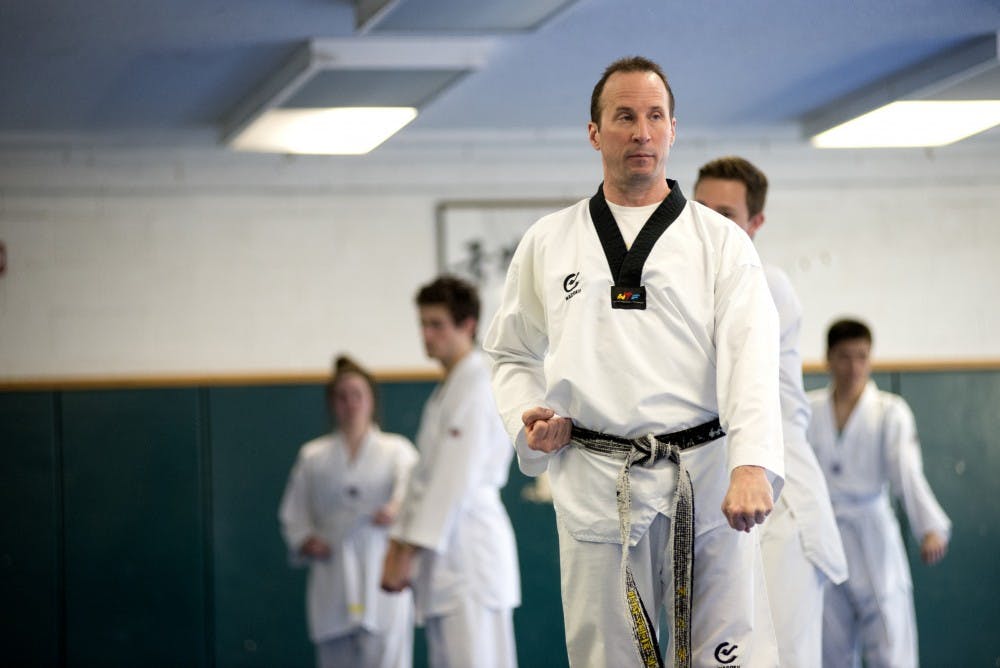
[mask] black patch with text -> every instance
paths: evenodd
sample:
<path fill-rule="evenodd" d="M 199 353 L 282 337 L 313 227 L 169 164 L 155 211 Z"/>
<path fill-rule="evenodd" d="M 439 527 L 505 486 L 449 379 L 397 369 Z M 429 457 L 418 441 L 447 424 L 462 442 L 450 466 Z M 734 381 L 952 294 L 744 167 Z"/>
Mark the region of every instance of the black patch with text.
<path fill-rule="evenodd" d="M 611 286 L 611 305 L 613 309 L 629 309 L 646 310 L 646 291 L 644 286 L 631 287 L 619 286 Z"/>

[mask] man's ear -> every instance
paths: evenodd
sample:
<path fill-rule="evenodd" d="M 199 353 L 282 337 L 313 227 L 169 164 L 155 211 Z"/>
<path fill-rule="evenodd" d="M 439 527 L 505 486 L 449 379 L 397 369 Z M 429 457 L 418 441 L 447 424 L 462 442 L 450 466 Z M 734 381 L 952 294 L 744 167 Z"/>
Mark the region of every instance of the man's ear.
<path fill-rule="evenodd" d="M 477 318 L 469 316 L 457 324 L 457 328 L 468 334 L 470 338 L 474 340 L 477 328 L 478 322 Z"/>
<path fill-rule="evenodd" d="M 600 131 L 598 125 L 592 121 L 588 123 L 588 135 L 590 143 L 595 150 L 600 150 Z"/>
<path fill-rule="evenodd" d="M 748 222 L 749 226 L 748 233 L 752 239 L 756 233 L 763 225 L 765 221 L 765 214 L 761 212 L 749 218 Z"/>

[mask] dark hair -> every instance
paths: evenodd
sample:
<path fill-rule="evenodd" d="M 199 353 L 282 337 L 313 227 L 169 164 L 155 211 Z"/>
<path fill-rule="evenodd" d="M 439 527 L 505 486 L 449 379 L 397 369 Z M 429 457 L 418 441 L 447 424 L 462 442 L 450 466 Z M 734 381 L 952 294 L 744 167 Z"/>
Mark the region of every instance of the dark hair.
<path fill-rule="evenodd" d="M 702 166 L 699 171 L 695 187 L 704 179 L 709 178 L 732 180 L 738 181 L 744 184 L 746 191 L 746 202 L 749 216 L 754 216 L 763 211 L 768 187 L 768 182 L 764 173 L 746 159 L 736 156 L 725 156 L 709 162 Z"/>
<path fill-rule="evenodd" d="M 450 314 L 455 325 L 462 323 L 468 318 L 472 318 L 478 321 L 480 313 L 480 301 L 476 287 L 467 281 L 451 275 L 443 275 L 419 289 L 414 302 L 419 306 L 441 305 L 446 307 Z"/>
<path fill-rule="evenodd" d="M 633 56 L 616 60 L 608 66 L 592 91 L 590 114 L 592 122 L 599 126 L 601 110 L 601 95 L 610 76 L 618 72 L 626 73 L 637 72 L 653 72 L 663 81 L 668 97 L 670 119 L 674 117 L 674 96 L 666 76 L 659 65 L 653 61 L 640 56 Z"/>
<path fill-rule="evenodd" d="M 865 339 L 870 345 L 873 339 L 870 328 L 864 323 L 858 320 L 850 319 L 840 319 L 832 324 L 829 328 L 827 334 L 827 351 L 829 352 L 834 346 L 843 341 L 857 339 Z"/>
<path fill-rule="evenodd" d="M 338 355 L 333 364 L 332 374 L 326 385 L 325 392 L 328 403 L 332 397 L 338 384 L 348 375 L 353 374 L 360 376 L 367 384 L 372 394 L 373 402 L 373 410 L 372 421 L 378 423 L 379 404 L 377 383 L 370 372 L 346 355 Z"/>

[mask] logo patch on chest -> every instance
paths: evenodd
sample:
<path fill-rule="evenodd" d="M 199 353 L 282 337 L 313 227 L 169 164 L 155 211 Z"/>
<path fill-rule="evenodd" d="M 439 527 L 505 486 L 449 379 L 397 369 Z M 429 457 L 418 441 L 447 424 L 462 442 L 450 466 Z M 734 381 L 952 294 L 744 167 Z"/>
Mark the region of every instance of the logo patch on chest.
<path fill-rule="evenodd" d="M 579 280 L 580 272 L 578 272 L 569 274 L 564 278 L 562 286 L 564 291 L 566 294 L 565 300 L 567 301 L 581 292 L 582 288 L 580 286 Z"/>
<path fill-rule="evenodd" d="M 646 307 L 646 291 L 644 286 L 633 287 L 611 286 L 611 306 L 615 309 L 635 309 L 644 310 Z"/>

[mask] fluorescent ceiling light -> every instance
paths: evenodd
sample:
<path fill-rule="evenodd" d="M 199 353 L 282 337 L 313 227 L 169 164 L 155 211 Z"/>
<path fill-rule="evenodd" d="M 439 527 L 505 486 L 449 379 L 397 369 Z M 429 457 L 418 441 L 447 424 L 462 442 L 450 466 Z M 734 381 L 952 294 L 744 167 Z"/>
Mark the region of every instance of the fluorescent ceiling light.
<path fill-rule="evenodd" d="M 1000 37 L 996 32 L 974 37 L 884 77 L 806 114 L 802 119 L 803 134 L 818 148 L 859 148 L 937 146 L 950 144 L 1000 124 L 1000 113 L 996 110 L 1000 101 Z"/>
<path fill-rule="evenodd" d="M 418 112 L 449 87 L 486 63 L 496 43 L 493 39 L 471 38 L 367 38 L 315 39 L 304 43 L 276 70 L 266 77 L 221 120 L 220 141 L 237 150 L 317 154 L 362 154 L 372 150 L 412 120 Z"/>
<path fill-rule="evenodd" d="M 232 139 L 231 146 L 237 150 L 302 154 L 327 154 L 358 155 L 368 153 L 417 117 L 417 109 L 410 107 L 349 107 L 343 108 L 275 108 L 264 112 Z"/>
<path fill-rule="evenodd" d="M 817 148 L 863 148 L 940 146 L 950 144 L 1000 124 L 1000 100 L 913 100 L 894 102 L 834 127 L 813 137 L 810 142 Z"/>

